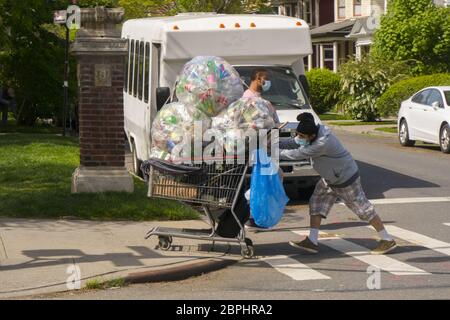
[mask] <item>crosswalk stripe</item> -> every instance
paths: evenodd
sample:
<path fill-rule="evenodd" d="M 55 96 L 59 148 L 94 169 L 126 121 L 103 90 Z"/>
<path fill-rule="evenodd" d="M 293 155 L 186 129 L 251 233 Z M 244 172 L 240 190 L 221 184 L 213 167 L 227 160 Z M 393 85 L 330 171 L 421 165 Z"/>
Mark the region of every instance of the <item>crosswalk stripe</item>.
<path fill-rule="evenodd" d="M 305 265 L 294 259 L 284 255 L 280 255 L 276 256 L 265 257 L 261 259 L 281 273 L 286 275 L 293 279 L 298 281 L 311 280 L 325 280 L 331 278 Z"/>
<path fill-rule="evenodd" d="M 450 223 L 443 223 L 444 225 L 449 226 L 450 226 Z"/>
<path fill-rule="evenodd" d="M 336 237 L 332 237 L 327 239 L 326 234 L 321 232 L 320 234 L 325 236 L 320 238 L 320 243 L 325 245 L 335 250 L 342 252 L 365 263 L 371 265 L 395 275 L 426 275 L 430 273 L 392 258 L 385 255 L 372 255 L 366 248 L 349 241 Z M 295 233 L 301 235 L 308 235 L 308 231 L 301 230 L 303 231 L 292 231 Z"/>
<path fill-rule="evenodd" d="M 400 238 L 414 244 L 422 246 L 448 256 L 450 256 L 450 243 L 444 242 L 427 236 L 391 225 L 386 225 L 385 227 L 388 232 L 392 235 L 396 237 Z"/>

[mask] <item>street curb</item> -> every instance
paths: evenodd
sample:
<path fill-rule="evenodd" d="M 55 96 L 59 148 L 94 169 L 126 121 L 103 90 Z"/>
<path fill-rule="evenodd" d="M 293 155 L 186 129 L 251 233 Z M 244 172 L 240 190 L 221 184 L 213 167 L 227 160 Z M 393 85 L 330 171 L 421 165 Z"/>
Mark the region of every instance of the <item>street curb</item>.
<path fill-rule="evenodd" d="M 164 282 L 177 281 L 184 280 L 188 278 L 198 276 L 222 269 L 232 265 L 240 260 L 224 259 L 225 260 L 210 259 L 207 260 L 188 264 L 165 269 L 131 273 L 124 277 L 123 278 L 126 283 L 134 284 L 139 283 Z"/>

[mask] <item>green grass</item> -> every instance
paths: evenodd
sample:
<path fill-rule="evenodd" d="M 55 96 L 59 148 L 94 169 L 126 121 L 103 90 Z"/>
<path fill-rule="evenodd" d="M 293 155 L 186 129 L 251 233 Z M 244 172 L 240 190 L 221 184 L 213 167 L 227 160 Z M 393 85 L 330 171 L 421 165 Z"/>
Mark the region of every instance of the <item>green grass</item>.
<path fill-rule="evenodd" d="M 376 131 L 378 131 L 390 133 L 397 133 L 398 131 L 397 127 L 381 127 L 379 128 L 375 128 Z"/>
<path fill-rule="evenodd" d="M 86 282 L 85 289 L 90 290 L 98 290 L 112 288 L 122 287 L 126 286 L 126 281 L 122 278 L 117 278 L 106 281 L 102 281 L 101 279 L 92 279 Z"/>
<path fill-rule="evenodd" d="M 79 164 L 79 148 L 77 139 L 45 134 L 14 134 L 0 134 L 0 216 L 6 217 L 29 218 L 52 218 L 71 217 L 95 220 L 170 220 L 193 219 L 198 218 L 197 212 L 190 208 L 174 201 L 147 198 L 147 187 L 140 179 L 135 179 L 135 193 L 71 194 L 71 177 L 74 170 Z"/>
<path fill-rule="evenodd" d="M 319 117 L 322 121 L 341 120 L 351 120 L 351 117 L 345 115 L 333 113 L 327 113 L 325 114 L 320 114 Z"/>
<path fill-rule="evenodd" d="M 358 121 L 340 122 L 333 122 L 329 123 L 332 125 L 341 126 L 347 126 L 366 125 L 389 125 L 396 124 L 397 122 L 393 120 L 394 121 L 380 121 L 370 122 Z"/>

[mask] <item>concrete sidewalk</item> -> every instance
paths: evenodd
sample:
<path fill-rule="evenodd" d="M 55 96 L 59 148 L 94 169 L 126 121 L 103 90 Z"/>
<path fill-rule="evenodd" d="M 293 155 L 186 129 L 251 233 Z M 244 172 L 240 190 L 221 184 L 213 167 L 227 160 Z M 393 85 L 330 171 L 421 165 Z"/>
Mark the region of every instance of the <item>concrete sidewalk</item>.
<path fill-rule="evenodd" d="M 108 280 L 121 277 L 132 282 L 146 282 L 178 280 L 216 270 L 231 264 L 241 259 L 239 245 L 231 245 L 231 252 L 226 245 L 216 245 L 214 252 L 211 252 L 211 243 L 175 238 L 170 251 L 162 251 L 154 249 L 158 241 L 156 236 L 145 241 L 144 236 L 149 229 L 155 226 L 162 226 L 201 229 L 208 228 L 203 221 L 156 222 L 102 222 L 75 220 L 41 220 L 19 219 L 0 219 L 0 298 L 14 297 L 63 291 L 68 290 L 67 284 L 79 270 L 82 288 L 92 279 Z"/>

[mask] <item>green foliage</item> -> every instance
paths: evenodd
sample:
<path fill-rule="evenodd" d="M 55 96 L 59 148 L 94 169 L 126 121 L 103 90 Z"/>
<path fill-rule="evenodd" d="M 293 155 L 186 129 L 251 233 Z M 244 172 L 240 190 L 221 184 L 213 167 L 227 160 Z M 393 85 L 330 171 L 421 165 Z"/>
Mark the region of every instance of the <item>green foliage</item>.
<path fill-rule="evenodd" d="M 227 1 L 219 0 L 195 1 L 189 0 L 180 0 L 176 1 L 170 0 L 118 0 L 118 5 L 124 8 L 127 19 L 140 18 L 150 16 L 156 16 L 173 15 L 184 12 L 206 12 L 229 13 L 273 13 L 270 3 L 264 0 L 231 0 Z M 94 0 L 89 0 L 89 2 L 94 2 Z"/>
<path fill-rule="evenodd" d="M 450 72 L 450 8 L 445 8 L 434 5 L 432 0 L 393 0 L 389 1 L 387 14 L 382 17 L 380 29 L 375 33 L 372 51 L 375 55 L 383 57 L 389 60 L 395 60 L 399 61 L 413 59 L 419 62 L 414 70 L 416 74 L 446 72 Z"/>
<path fill-rule="evenodd" d="M 378 99 L 376 104 L 379 111 L 382 116 L 393 116 L 397 115 L 401 102 L 407 99 L 418 91 L 426 87 L 433 86 L 450 86 L 450 73 L 445 74 L 437 74 L 415 77 L 409 78 L 398 82 L 394 84 L 385 92 Z"/>
<path fill-rule="evenodd" d="M 64 58 L 64 31 L 62 27 L 53 25 L 52 11 L 67 7 L 67 1 L 53 1 L 31 0 L 22 1 L 2 0 L 0 15 L 0 33 L 5 38 L 0 44 L 0 82 L 7 83 L 15 88 L 18 108 L 18 123 L 28 125 L 33 125 L 37 117 L 60 117 L 61 113 Z M 72 63 L 72 84 L 75 84 L 75 68 Z M 75 86 L 72 85 L 71 97 L 75 96 Z"/>
<path fill-rule="evenodd" d="M 93 7 L 98 6 L 113 7 L 117 7 L 119 1 L 117 0 L 79 0 L 77 3 L 78 6 L 83 7 Z"/>
<path fill-rule="evenodd" d="M 354 119 L 369 121 L 373 121 L 377 119 L 379 115 L 376 105 L 376 101 L 381 94 L 393 83 L 408 76 L 410 68 L 407 63 L 401 62 L 391 62 L 374 58 L 370 56 L 366 56 L 359 60 L 351 60 L 341 66 L 340 71 L 340 90 L 337 95 L 339 98 L 339 108 Z"/>
<path fill-rule="evenodd" d="M 317 113 L 322 114 L 327 112 L 331 110 L 335 105 L 338 101 L 336 94 L 339 90 L 339 85 L 340 79 L 339 75 L 327 69 L 320 69 L 316 68 L 309 71 L 306 74 L 310 89 L 310 98 L 312 106 Z"/>

